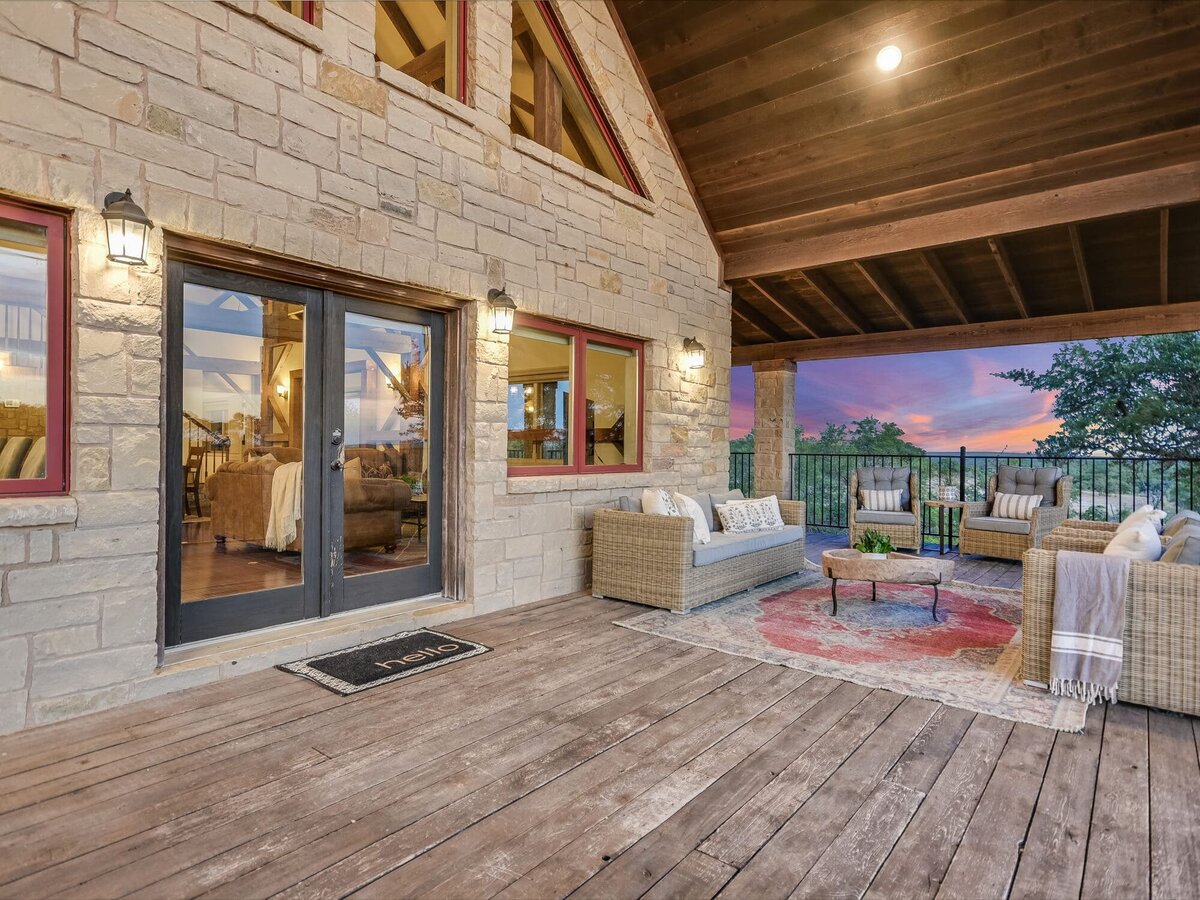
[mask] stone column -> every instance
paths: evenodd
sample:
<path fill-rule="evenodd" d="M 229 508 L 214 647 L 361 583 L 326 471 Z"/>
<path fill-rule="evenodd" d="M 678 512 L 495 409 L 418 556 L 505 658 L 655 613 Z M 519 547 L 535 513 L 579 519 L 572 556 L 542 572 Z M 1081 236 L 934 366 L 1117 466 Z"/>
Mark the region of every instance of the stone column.
<path fill-rule="evenodd" d="M 755 407 L 753 432 L 755 437 L 754 476 L 755 496 L 764 496 L 774 494 L 786 499 L 790 488 L 790 454 L 795 452 L 795 384 L 796 363 L 791 360 L 769 360 L 753 363 Z"/>

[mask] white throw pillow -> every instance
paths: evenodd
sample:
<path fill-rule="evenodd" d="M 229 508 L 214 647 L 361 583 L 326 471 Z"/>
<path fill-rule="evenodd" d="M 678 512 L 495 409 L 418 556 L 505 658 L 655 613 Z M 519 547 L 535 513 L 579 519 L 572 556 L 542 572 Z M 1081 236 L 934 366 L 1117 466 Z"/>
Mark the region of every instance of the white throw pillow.
<path fill-rule="evenodd" d="M 644 513 L 671 516 L 677 516 L 681 514 L 670 493 L 664 489 L 644 489 L 642 495 L 642 505 Z"/>
<path fill-rule="evenodd" d="M 784 526 L 777 499 L 774 495 L 768 497 L 754 500 L 733 501 L 715 507 L 724 531 L 729 534 L 739 534 L 755 532 L 781 530 Z"/>
<path fill-rule="evenodd" d="M 672 494 L 672 498 L 681 515 L 689 517 L 694 521 L 694 535 L 693 539 L 695 543 L 706 544 L 710 543 L 711 537 L 706 518 L 703 511 L 694 499 L 677 492 Z"/>
<path fill-rule="evenodd" d="M 1165 511 L 1156 509 L 1153 505 L 1147 504 L 1127 516 L 1117 527 L 1117 533 L 1136 527 L 1143 521 L 1148 521 L 1155 529 L 1157 534 L 1163 531 L 1163 522 L 1166 517 Z"/>
<path fill-rule="evenodd" d="M 1033 518 L 1034 510 L 1040 505 L 1042 498 L 1041 494 L 1025 495 L 996 492 L 991 512 L 992 517 L 1024 520 L 1028 521 Z"/>
<path fill-rule="evenodd" d="M 901 505 L 902 490 L 860 490 L 860 502 L 863 509 L 871 511 L 888 511 L 897 512 L 904 511 Z"/>
<path fill-rule="evenodd" d="M 1157 561 L 1163 553 L 1162 543 L 1153 525 L 1147 518 L 1139 523 L 1115 535 L 1103 551 L 1105 555 L 1119 556 L 1137 560 Z"/>

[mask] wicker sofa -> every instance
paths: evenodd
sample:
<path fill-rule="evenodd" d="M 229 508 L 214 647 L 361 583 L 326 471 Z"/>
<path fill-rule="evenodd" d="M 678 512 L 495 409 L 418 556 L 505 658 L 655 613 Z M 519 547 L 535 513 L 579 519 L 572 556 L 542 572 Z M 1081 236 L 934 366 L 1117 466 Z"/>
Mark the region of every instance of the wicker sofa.
<path fill-rule="evenodd" d="M 778 501 L 785 527 L 782 531 L 732 536 L 716 530 L 709 545 L 693 544 L 693 521 L 685 516 L 666 516 L 608 508 L 595 511 L 593 526 L 593 595 L 630 601 L 683 613 L 703 604 L 800 571 L 805 567 L 805 504 L 801 501 Z"/>
<path fill-rule="evenodd" d="M 895 547 L 917 549 L 922 547 L 922 517 L 918 475 L 911 468 L 861 467 L 851 471 L 848 484 L 848 525 L 850 546 L 854 547 L 868 530 L 887 536 Z M 859 509 L 859 490 L 902 490 L 901 502 L 905 509 L 898 512 Z"/>
<path fill-rule="evenodd" d="M 1001 466 L 1000 471 L 988 480 L 987 500 L 964 503 L 959 532 L 959 549 L 961 554 L 975 554 L 1002 559 L 1021 560 L 1025 551 L 1041 547 L 1044 539 L 1067 519 L 1073 479 L 1061 474 L 1061 470 L 1051 467 L 1036 469 L 1024 467 Z M 1003 519 L 990 515 L 1000 479 L 1000 492 L 1023 494 L 1043 493 L 1045 500 L 1033 511 L 1032 520 Z"/>
<path fill-rule="evenodd" d="M 1131 561 L 1125 612 L 1124 657 L 1118 693 L 1119 700 L 1200 716 L 1200 567 L 1173 563 Z M 1033 549 L 1024 554 L 1023 617 L 1022 621 L 1023 677 L 1028 681 L 1048 685 L 1057 550 Z"/>

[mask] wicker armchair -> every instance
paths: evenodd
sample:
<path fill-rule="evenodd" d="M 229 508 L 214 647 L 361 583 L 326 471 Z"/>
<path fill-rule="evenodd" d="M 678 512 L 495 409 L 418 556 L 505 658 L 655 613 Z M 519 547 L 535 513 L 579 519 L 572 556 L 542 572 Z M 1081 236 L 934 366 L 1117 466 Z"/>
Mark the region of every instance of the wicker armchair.
<path fill-rule="evenodd" d="M 995 497 L 997 478 L 993 475 L 988 483 L 987 500 L 964 503 L 959 534 L 959 549 L 961 554 L 975 554 L 1002 559 L 1021 560 L 1025 551 L 1041 547 L 1044 540 L 1054 529 L 1066 521 L 1071 494 L 1072 480 L 1070 476 L 1060 476 L 1055 484 L 1055 505 L 1035 507 L 1028 532 L 1009 532 L 974 526 L 971 519 L 988 518 Z"/>
<path fill-rule="evenodd" d="M 849 543 L 852 547 L 859 542 L 867 531 L 873 531 L 888 537 L 895 547 L 920 550 L 923 546 L 922 531 L 922 516 L 918 474 L 910 470 L 908 478 L 909 508 L 903 514 L 874 512 L 859 509 L 859 469 L 851 470 L 848 485 L 848 513 Z M 885 521 L 888 519 L 902 519 L 906 521 Z M 888 471 L 899 472 L 904 471 L 894 469 Z"/>
<path fill-rule="evenodd" d="M 693 523 L 689 517 L 656 515 L 602 508 L 594 514 L 592 596 L 625 600 L 684 613 L 707 602 L 801 571 L 805 566 L 805 540 L 801 530 L 799 540 L 700 566 L 694 566 Z M 786 526 L 805 526 L 805 502 L 779 500 L 780 512 Z"/>
<path fill-rule="evenodd" d="M 1200 566 L 1156 562 L 1132 561 L 1125 608 L 1124 656 L 1118 696 L 1120 700 L 1200 716 Z M 1030 550 L 1024 557 L 1023 617 L 1022 621 L 1023 679 L 1040 684 L 1048 684 L 1056 566 L 1056 551 Z"/>

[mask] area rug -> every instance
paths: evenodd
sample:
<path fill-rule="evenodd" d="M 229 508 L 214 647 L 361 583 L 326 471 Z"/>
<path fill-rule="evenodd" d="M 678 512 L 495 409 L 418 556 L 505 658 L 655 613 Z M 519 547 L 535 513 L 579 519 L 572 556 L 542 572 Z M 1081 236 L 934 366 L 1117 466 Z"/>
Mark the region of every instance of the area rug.
<path fill-rule="evenodd" d="M 936 623 L 931 619 L 932 589 L 923 586 L 880 584 L 876 601 L 872 603 L 869 583 L 839 582 L 837 617 L 831 615 L 830 581 L 817 572 L 806 571 L 698 608 L 684 616 L 660 609 L 616 622 L 622 627 L 879 689 L 884 689 L 1010 720 L 1065 731 L 1083 731 L 1087 706 L 1026 685 L 1021 680 L 1021 593 L 1016 591 L 955 582 L 941 589 Z"/>
<path fill-rule="evenodd" d="M 344 696 L 414 675 L 425 671 L 488 652 L 490 647 L 425 628 L 399 634 L 346 649 L 277 666 L 280 670 L 307 678 L 328 689 Z"/>

